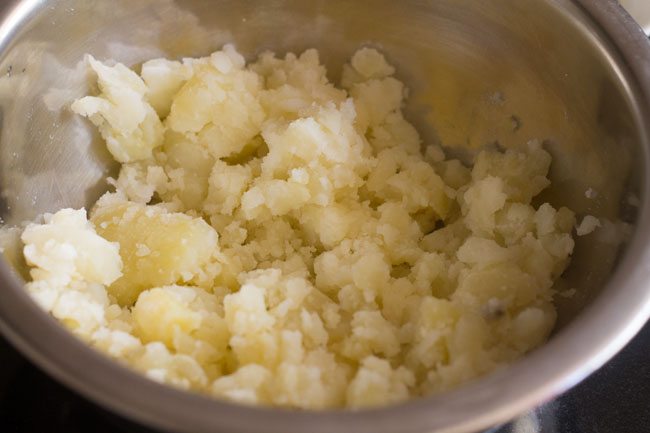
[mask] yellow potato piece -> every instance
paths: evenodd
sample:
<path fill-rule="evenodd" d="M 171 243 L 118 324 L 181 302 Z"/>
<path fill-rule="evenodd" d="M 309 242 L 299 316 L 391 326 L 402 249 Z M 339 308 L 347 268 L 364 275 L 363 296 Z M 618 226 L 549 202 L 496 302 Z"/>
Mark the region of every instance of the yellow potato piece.
<path fill-rule="evenodd" d="M 206 266 L 216 261 L 214 256 L 218 251 L 218 236 L 216 231 L 200 218 L 193 218 L 185 214 L 171 213 L 159 207 L 142 205 L 130 202 L 123 202 L 96 208 L 91 218 L 99 235 L 108 240 L 120 243 L 120 254 L 124 263 L 123 276 L 108 287 L 108 292 L 123 306 L 132 305 L 143 290 L 192 280 L 196 276 L 204 271 Z"/>
<path fill-rule="evenodd" d="M 201 315 L 190 308 L 187 301 L 183 299 L 183 293 L 177 293 L 172 288 L 155 288 L 141 293 L 132 311 L 135 327 L 135 334 L 145 342 L 160 341 L 169 347 L 173 347 L 173 339 L 176 330 L 187 333 L 195 330 L 201 325 Z M 192 290 L 180 287 L 176 289 Z"/>

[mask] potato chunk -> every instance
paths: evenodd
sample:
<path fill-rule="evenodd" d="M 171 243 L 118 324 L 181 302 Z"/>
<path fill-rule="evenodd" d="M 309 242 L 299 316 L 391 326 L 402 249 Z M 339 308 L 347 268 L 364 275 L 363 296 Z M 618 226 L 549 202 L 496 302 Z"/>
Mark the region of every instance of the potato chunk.
<path fill-rule="evenodd" d="M 215 263 L 214 254 L 218 252 L 217 242 L 218 238 L 217 232 L 200 218 L 193 218 L 185 214 L 171 213 L 160 207 L 143 205 L 130 202 L 121 202 L 98 207 L 94 211 L 91 219 L 97 228 L 98 234 L 108 240 L 120 243 L 120 254 L 124 264 L 123 276 L 117 280 L 108 288 L 109 294 L 115 297 L 121 306 L 132 305 L 143 290 L 191 280 L 206 272 L 206 267 Z"/>
<path fill-rule="evenodd" d="M 89 63 L 98 76 L 98 84 L 102 92 L 98 97 L 88 96 L 75 101 L 71 107 L 74 112 L 90 119 L 99 129 L 102 136 L 106 141 L 107 148 L 118 162 L 124 163 L 142 160 L 152 157 L 152 150 L 162 144 L 164 129 L 162 124 L 155 111 L 144 98 L 148 88 L 139 76 L 123 65 L 119 63 L 112 67 L 107 66 L 95 60 L 92 56 L 88 56 Z"/>
<path fill-rule="evenodd" d="M 188 307 L 187 296 L 182 290 L 192 293 L 190 288 L 172 287 L 170 288 L 155 288 L 141 293 L 132 311 L 137 335 L 145 342 L 160 341 L 173 348 L 173 341 L 175 330 L 188 333 L 197 329 L 201 321 L 201 315 Z"/>

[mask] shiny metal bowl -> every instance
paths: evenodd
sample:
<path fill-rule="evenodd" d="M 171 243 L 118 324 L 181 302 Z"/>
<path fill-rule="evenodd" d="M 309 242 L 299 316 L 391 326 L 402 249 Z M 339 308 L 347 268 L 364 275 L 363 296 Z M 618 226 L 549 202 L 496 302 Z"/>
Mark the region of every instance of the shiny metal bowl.
<path fill-rule="evenodd" d="M 560 321 L 551 341 L 512 366 L 445 394 L 376 410 L 305 412 L 239 406 L 162 386 L 124 368 L 82 344 L 35 306 L 23 291 L 21 278 L 0 262 L 0 329 L 19 349 L 55 377 L 90 398 L 123 415 L 168 430 L 197 433 L 207 432 L 360 433 L 471 432 L 502 422 L 570 388 L 610 358 L 638 331 L 650 314 L 650 177 L 650 45 L 641 30 L 614 0 L 404 0 L 337 0 L 175 0 L 4 0 L 0 6 L 0 163 L 1 217 L 10 225 L 65 206 L 77 207 L 90 204 L 107 188 L 104 177 L 116 169 L 88 125 L 68 111 L 70 101 L 92 90 L 83 61 L 84 52 L 132 65 L 159 55 L 170 57 L 204 55 L 231 40 L 250 57 L 267 48 L 280 52 L 319 47 L 334 80 L 343 61 L 362 44 L 378 45 L 398 67 L 399 77 L 411 87 L 409 114 L 427 140 L 443 143 L 449 153 L 463 157 L 469 149 L 496 142 L 505 147 L 539 137 L 554 157 L 551 173 L 553 184 L 541 199 L 616 222 L 611 236 L 589 236 L 578 240 L 572 265 L 563 277 L 565 286 L 578 289 L 575 298 L 559 301 Z M 630 241 L 622 245 L 615 233 L 621 222 L 632 224 Z"/>

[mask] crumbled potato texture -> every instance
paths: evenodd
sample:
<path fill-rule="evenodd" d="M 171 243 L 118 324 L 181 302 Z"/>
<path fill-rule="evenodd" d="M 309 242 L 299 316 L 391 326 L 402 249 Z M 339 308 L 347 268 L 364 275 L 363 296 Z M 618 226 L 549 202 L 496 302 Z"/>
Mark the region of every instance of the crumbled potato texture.
<path fill-rule="evenodd" d="M 440 146 L 423 142 L 414 127 L 402 115 L 406 89 L 382 54 L 371 48 L 360 48 L 344 68 L 340 88 L 329 81 L 315 49 L 279 58 L 267 51 L 250 64 L 229 44 L 209 57 L 176 61 L 157 59 L 144 63 L 139 74 L 120 64 L 108 65 L 89 57 L 89 65 L 97 75 L 100 94 L 75 101 L 71 109 L 96 124 L 113 157 L 122 164 L 113 192 L 106 193 L 91 211 L 64 209 L 25 229 L 22 238 L 32 280 L 26 287 L 38 303 L 83 340 L 156 381 L 243 403 L 314 409 L 384 405 L 447 390 L 516 360 L 545 341 L 554 325 L 553 284 L 567 266 L 574 244 L 571 233 L 576 221 L 571 210 L 544 204 L 534 207 L 530 201 L 549 185 L 547 174 L 552 157 L 535 141 L 514 149 L 480 151 L 471 168 L 446 157 Z"/>

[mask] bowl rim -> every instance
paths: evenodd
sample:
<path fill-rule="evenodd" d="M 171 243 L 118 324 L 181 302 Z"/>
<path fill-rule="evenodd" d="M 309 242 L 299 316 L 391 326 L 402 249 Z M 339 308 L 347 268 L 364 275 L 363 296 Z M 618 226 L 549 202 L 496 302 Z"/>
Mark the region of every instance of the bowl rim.
<path fill-rule="evenodd" d="M 232 433 L 280 431 L 286 433 L 352 431 L 360 433 L 416 432 L 431 431 L 450 433 L 477 431 L 502 423 L 560 394 L 590 374 L 617 353 L 641 328 L 650 316 L 650 228 L 639 225 L 619 265 L 603 291 L 607 296 L 600 296 L 564 329 L 543 346 L 512 365 L 447 393 L 418 399 L 387 407 L 354 411 L 332 410 L 319 412 L 245 406 L 190 393 L 159 384 L 121 365 L 89 347 L 66 330 L 37 306 L 23 289 L 23 284 L 4 261 L 0 259 L 0 282 L 3 292 L 0 298 L 0 331 L 27 357 L 57 379 L 92 400 L 128 418 L 167 430 L 196 433 L 222 430 Z M 622 65 L 612 58 L 611 65 L 618 73 L 621 81 L 634 95 L 635 120 L 643 140 L 642 157 L 645 171 L 642 181 L 640 221 L 650 219 L 650 54 L 650 44 L 642 30 L 615 0 L 550 0 L 549 3 L 577 25 L 590 29 L 597 28 L 607 36 L 605 43 L 626 63 Z M 16 23 L 24 21 L 43 2 L 14 0 L 9 8 Z"/>

